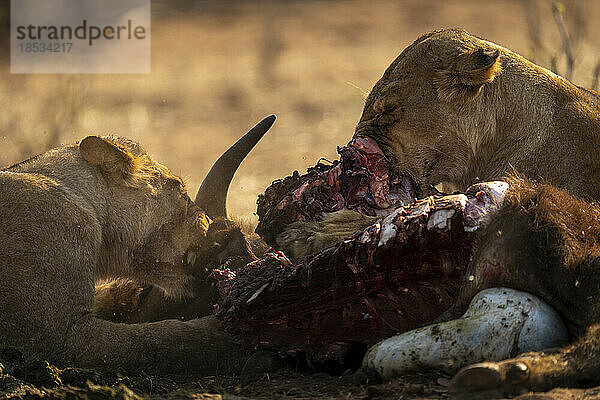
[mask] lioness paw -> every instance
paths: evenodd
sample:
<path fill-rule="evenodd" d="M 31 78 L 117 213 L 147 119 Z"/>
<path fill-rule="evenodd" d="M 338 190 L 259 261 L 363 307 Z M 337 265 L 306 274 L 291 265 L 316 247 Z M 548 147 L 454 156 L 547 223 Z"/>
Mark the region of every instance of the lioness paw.
<path fill-rule="evenodd" d="M 537 387 L 539 382 L 535 379 L 534 369 L 532 366 L 533 357 L 523 356 L 522 357 L 506 360 L 499 362 L 487 362 L 477 363 L 464 368 L 458 372 L 450 382 L 449 391 L 456 394 L 486 391 L 497 391 L 503 394 L 514 394 Z"/>
<path fill-rule="evenodd" d="M 292 260 L 296 260 L 325 249 L 338 243 L 355 232 L 361 230 L 374 223 L 377 219 L 377 217 L 366 216 L 354 211 L 348 210 L 343 210 L 331 213 L 325 215 L 323 221 L 293 222 L 282 233 L 277 236 L 276 241 L 280 249 L 284 251 Z"/>

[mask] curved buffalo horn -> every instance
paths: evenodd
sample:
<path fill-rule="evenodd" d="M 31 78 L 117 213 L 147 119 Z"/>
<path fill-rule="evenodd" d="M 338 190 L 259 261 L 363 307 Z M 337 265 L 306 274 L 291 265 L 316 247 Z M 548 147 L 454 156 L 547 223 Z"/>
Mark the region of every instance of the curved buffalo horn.
<path fill-rule="evenodd" d="M 198 191 L 194 202 L 200 207 L 212 218 L 222 217 L 227 218 L 226 201 L 229 186 L 235 173 L 242 161 L 273 124 L 276 118 L 276 115 L 270 115 L 262 120 L 225 152 L 214 164 L 201 185 Z"/>

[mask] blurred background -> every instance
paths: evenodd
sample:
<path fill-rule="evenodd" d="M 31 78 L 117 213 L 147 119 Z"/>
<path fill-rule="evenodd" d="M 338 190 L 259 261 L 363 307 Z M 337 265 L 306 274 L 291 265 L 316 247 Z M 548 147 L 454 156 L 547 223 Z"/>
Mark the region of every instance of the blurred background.
<path fill-rule="evenodd" d="M 337 159 L 336 146 L 347 143 L 360 116 L 366 94 L 401 50 L 426 31 L 447 27 L 460 27 L 517 52 L 535 62 L 570 78 L 574 83 L 589 87 L 597 87 L 600 27 L 600 0 L 565 0 L 560 3 L 544 0 L 322 0 L 202 1 L 152 1 L 152 73 L 144 75 L 10 75 L 8 40 L 9 8 L 7 1 L 2 1 L 0 43 L 1 49 L 0 110 L 0 165 L 4 166 L 63 143 L 75 142 L 88 135 L 116 134 L 136 139 L 160 162 L 185 179 L 192 197 L 214 160 L 243 133 L 264 116 L 276 112 L 279 121 L 246 160 L 232 183 L 228 203 L 231 215 L 254 220 L 256 198 L 272 181 L 298 170 L 302 173 L 320 158 Z M 568 50 L 564 45 L 563 27 L 569 41 Z"/>

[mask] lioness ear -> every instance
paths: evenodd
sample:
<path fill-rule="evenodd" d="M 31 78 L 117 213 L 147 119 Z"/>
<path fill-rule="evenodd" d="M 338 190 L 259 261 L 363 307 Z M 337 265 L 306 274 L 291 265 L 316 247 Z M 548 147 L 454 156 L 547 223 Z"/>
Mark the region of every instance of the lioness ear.
<path fill-rule="evenodd" d="M 493 81 L 502 71 L 500 59 L 500 52 L 498 49 L 490 50 L 481 49 L 465 52 L 459 55 L 448 69 L 437 71 L 435 81 L 440 99 L 450 102 L 461 100 L 467 101 L 471 100 L 477 96 L 484 85 Z"/>
<path fill-rule="evenodd" d="M 87 162 L 100 168 L 104 172 L 116 178 L 121 178 L 125 179 L 133 173 L 134 167 L 134 157 L 125 149 L 121 148 L 113 143 L 97 136 L 88 136 L 81 141 L 79 145 L 79 149 L 82 156 Z"/>

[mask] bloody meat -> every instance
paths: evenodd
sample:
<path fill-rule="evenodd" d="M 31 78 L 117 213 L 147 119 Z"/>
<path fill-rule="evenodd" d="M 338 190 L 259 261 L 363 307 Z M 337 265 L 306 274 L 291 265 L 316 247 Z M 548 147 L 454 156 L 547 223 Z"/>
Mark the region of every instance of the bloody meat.
<path fill-rule="evenodd" d="M 410 330 L 434 319 L 454 303 L 464 271 L 475 248 L 474 232 L 487 213 L 497 207 L 496 200 L 489 187 L 475 185 L 465 195 L 436 196 L 413 202 L 414 196 L 410 179 L 390 176 L 385 158 L 377 145 L 369 139 L 358 138 L 339 150 L 342 159 L 329 166 L 317 165 L 302 176 L 298 174 L 273 183 L 259 199 L 259 233 L 270 243 L 292 221 L 319 220 L 324 212 L 350 209 L 369 215 L 381 215 L 382 219 L 333 246 L 293 264 L 282 252 L 274 251 L 236 271 L 215 270 L 221 299 L 215 308 L 216 315 L 241 342 L 256 348 L 274 349 L 283 354 L 306 353 L 310 360 L 320 362 L 330 360 L 343 361 L 356 345 L 365 347 L 392 335 Z"/>

